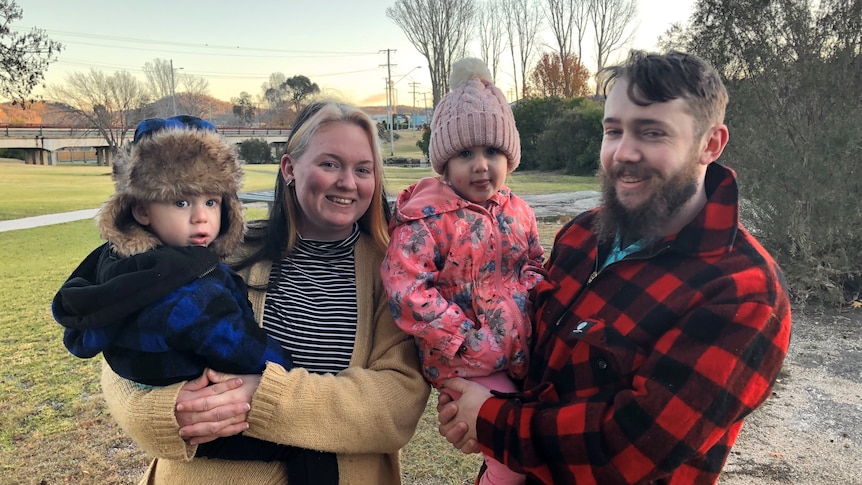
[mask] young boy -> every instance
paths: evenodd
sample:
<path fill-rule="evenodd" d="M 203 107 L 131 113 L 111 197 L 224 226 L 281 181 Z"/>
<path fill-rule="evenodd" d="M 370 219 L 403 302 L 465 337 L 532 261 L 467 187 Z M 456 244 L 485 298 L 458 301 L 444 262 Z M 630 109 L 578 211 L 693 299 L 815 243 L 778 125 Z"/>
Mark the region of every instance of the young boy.
<path fill-rule="evenodd" d="M 391 240 L 381 271 L 395 321 L 403 331 L 416 337 L 426 379 L 438 389 L 446 378 L 461 377 L 476 380 L 497 391 L 512 392 L 518 390 L 511 380 L 525 377 L 528 363 L 527 349 L 532 330 L 526 310 L 527 292 L 542 279 L 541 263 L 544 252 L 539 242 L 536 221 L 532 209 L 505 185 L 507 175 L 520 163 L 520 142 L 512 112 L 500 91 L 490 82 L 490 73 L 482 61 L 468 58 L 453 64 L 449 92 L 437 106 L 431 130 L 430 151 L 431 165 L 440 176 L 422 179 L 399 195 L 390 227 Z M 486 470 L 479 485 L 521 484 L 526 478 L 487 456 Z"/>
<path fill-rule="evenodd" d="M 245 229 L 241 204 L 237 196 L 243 173 L 234 150 L 216 133 L 214 125 L 202 119 L 184 115 L 163 119 L 147 119 L 137 126 L 130 150 L 117 160 L 114 167 L 115 193 L 102 207 L 98 216 L 99 233 L 107 242 L 88 255 L 59 290 L 52 303 L 53 318 L 65 327 L 64 344 L 77 357 L 89 358 L 101 353 L 116 374 L 143 385 L 163 386 L 199 377 L 206 367 L 232 374 L 262 373 L 268 361 L 290 370 L 294 365 L 284 349 L 257 324 L 248 300 L 247 288 L 242 278 L 220 261 L 240 245 Z M 197 455 L 272 461 L 287 461 L 290 483 L 305 481 L 293 476 L 302 470 L 301 462 L 306 451 L 234 435 L 198 447 Z M 330 470 L 336 469 L 333 456 Z"/>
<path fill-rule="evenodd" d="M 103 206 L 97 219 L 101 235 L 107 242 L 88 255 L 56 294 L 52 306 L 55 319 L 65 327 L 64 344 L 77 357 L 90 358 L 102 352 L 106 361 L 118 375 L 145 385 L 162 386 L 199 377 L 206 367 L 229 373 L 261 373 L 268 360 L 290 368 L 291 363 L 278 343 L 256 324 L 242 279 L 218 260 L 232 252 L 242 240 L 244 229 L 242 210 L 237 194 L 243 173 L 234 151 L 216 132 L 213 125 L 199 118 L 180 116 L 171 118 L 146 120 L 138 124 L 130 151 L 114 163 L 115 193 Z"/>

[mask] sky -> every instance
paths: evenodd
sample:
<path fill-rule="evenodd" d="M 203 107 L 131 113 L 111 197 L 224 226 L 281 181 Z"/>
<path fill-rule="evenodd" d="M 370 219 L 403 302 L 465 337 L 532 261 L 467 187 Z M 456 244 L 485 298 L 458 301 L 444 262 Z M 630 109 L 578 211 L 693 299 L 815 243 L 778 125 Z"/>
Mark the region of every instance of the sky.
<path fill-rule="evenodd" d="M 404 32 L 384 13 L 396 0 L 319 0 L 308 2 L 293 0 L 211 0 L 204 2 L 152 0 L 137 3 L 118 0 L 14 0 L 23 11 L 23 18 L 12 24 L 13 31 L 26 32 L 36 27 L 64 46 L 57 61 L 50 65 L 45 80 L 47 84 L 63 84 L 70 73 L 90 71 L 91 67 L 109 74 L 123 69 L 144 80 L 143 65 L 158 58 L 172 61 L 178 74 L 186 73 L 207 79 L 211 96 L 227 101 L 245 91 L 256 97 L 272 73 L 281 72 L 287 77 L 305 75 L 318 85 L 324 95 L 343 99 L 362 106 L 386 106 L 387 49 L 397 105 L 432 106 L 431 85 L 425 58 L 413 47 Z M 655 50 L 655 41 L 672 23 L 687 21 L 695 0 L 638 0 L 638 27 L 631 47 Z M 513 96 L 513 82 L 507 54 L 501 62 L 496 84 L 506 95 Z M 554 42 L 547 31 L 539 45 L 544 50 L 551 50 Z M 594 62 L 585 54 L 587 68 Z M 478 56 L 478 47 L 470 55 Z"/>

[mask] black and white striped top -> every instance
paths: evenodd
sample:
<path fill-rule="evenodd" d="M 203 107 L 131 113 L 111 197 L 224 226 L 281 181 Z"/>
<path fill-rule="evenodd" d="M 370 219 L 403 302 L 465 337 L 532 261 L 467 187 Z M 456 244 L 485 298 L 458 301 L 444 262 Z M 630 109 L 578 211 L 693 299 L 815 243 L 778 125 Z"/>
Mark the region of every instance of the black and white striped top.
<path fill-rule="evenodd" d="M 263 318 L 263 326 L 291 355 L 295 365 L 316 373 L 338 373 L 348 367 L 355 340 L 357 317 L 357 301 L 354 259 L 354 247 L 359 238 L 359 228 L 355 224 L 353 232 L 347 239 L 339 241 L 318 241 L 299 238 L 293 252 L 279 264 L 275 264 L 270 278 L 270 289 L 267 294 Z M 280 284 L 274 285 L 274 278 L 281 278 Z"/>

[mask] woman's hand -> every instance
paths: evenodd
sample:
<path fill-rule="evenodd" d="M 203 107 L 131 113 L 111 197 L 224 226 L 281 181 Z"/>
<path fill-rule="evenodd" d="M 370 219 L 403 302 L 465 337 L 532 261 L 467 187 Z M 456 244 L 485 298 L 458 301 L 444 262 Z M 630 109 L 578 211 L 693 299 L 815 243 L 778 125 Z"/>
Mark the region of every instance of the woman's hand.
<path fill-rule="evenodd" d="M 248 429 L 247 416 L 252 398 L 260 382 L 260 375 L 235 375 L 222 373 L 207 369 L 200 377 L 185 384 L 178 395 L 175 413 L 177 421 L 180 426 L 179 435 L 191 444 L 199 444 L 208 442 L 220 437 L 235 435 Z"/>

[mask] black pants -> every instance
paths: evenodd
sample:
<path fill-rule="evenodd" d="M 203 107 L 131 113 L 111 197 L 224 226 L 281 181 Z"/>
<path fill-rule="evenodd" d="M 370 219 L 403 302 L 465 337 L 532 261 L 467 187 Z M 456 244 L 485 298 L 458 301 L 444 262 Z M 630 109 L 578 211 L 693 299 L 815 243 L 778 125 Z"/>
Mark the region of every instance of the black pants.
<path fill-rule="evenodd" d="M 337 485 L 339 477 L 337 459 L 335 454 L 277 444 L 241 435 L 230 436 L 199 445 L 195 456 L 227 460 L 263 461 L 267 462 L 278 461 L 284 462 L 287 468 L 288 485 Z"/>

